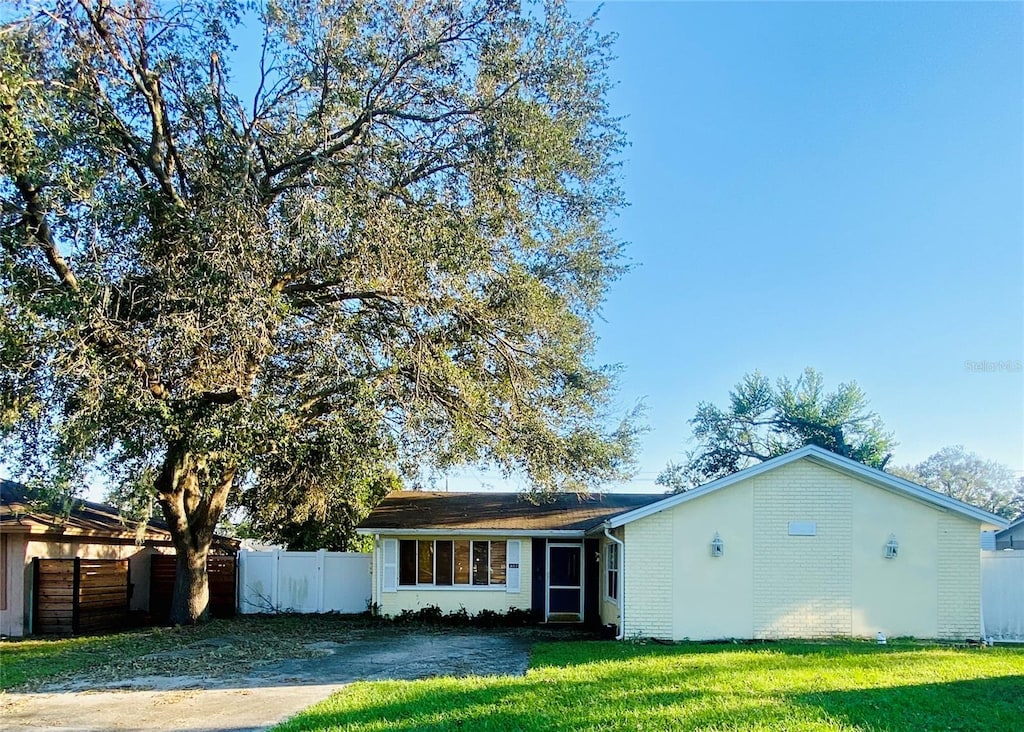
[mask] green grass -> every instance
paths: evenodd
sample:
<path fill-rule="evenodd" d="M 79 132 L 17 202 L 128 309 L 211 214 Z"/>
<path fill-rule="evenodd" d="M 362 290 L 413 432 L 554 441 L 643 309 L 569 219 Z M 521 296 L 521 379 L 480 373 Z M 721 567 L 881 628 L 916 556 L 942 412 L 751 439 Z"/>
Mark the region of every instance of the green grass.
<path fill-rule="evenodd" d="M 170 646 L 162 641 L 169 634 L 150 629 L 103 636 L 88 636 L 54 639 L 11 640 L 0 643 L 0 688 L 6 689 L 34 681 L 39 681 L 88 669 L 95 666 L 107 664 L 119 658 L 130 658 L 165 649 Z"/>
<path fill-rule="evenodd" d="M 782 643 L 753 646 L 689 644 L 671 647 L 602 642 L 537 644 L 526 677 L 436 678 L 411 682 L 392 681 L 355 683 L 276 728 L 274 732 L 417 730 L 847 730 L 963 730 L 1018 729 L 1024 716 L 1024 648 L 960 649 L 903 642 L 884 646 L 863 643 Z"/>

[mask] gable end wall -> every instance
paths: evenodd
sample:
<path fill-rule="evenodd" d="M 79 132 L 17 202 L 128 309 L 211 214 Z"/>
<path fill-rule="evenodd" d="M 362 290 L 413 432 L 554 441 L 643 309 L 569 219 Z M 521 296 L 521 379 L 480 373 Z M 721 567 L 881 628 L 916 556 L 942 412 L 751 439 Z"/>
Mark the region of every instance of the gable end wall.
<path fill-rule="evenodd" d="M 753 478 L 754 561 L 753 625 L 755 638 L 808 637 L 826 637 L 850 634 L 852 611 L 852 481 L 841 474 L 799 461 Z M 789 536 L 790 521 L 812 521 L 816 527 L 815 536 Z"/>
<path fill-rule="evenodd" d="M 980 629 L 980 522 L 927 504 L 816 463 L 802 460 L 765 472 L 625 525 L 625 636 L 702 640 L 726 638 L 806 638 L 840 636 L 873 637 L 879 630 L 889 636 L 959 639 L 978 636 Z M 814 536 L 790 536 L 789 522 L 814 522 Z M 710 558 L 709 543 L 716 530 L 725 542 L 724 556 Z M 885 544 L 892 535 L 900 545 L 896 559 L 885 558 Z"/>

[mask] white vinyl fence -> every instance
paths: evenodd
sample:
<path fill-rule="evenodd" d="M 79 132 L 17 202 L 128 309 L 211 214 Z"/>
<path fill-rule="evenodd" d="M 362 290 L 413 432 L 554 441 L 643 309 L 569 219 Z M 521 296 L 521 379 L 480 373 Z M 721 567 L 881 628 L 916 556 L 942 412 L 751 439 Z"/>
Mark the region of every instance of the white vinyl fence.
<path fill-rule="evenodd" d="M 276 550 L 263 552 L 241 550 L 238 556 L 238 601 L 240 613 L 271 613 L 280 612 L 313 613 L 337 612 L 342 613 L 359 613 L 367 609 L 371 594 L 370 555 L 359 553 L 316 551 L 312 552 L 289 552 Z"/>
<path fill-rule="evenodd" d="M 982 609 L 985 634 L 997 641 L 1010 642 L 1024 642 L 1024 551 L 981 551 L 982 583 Z"/>

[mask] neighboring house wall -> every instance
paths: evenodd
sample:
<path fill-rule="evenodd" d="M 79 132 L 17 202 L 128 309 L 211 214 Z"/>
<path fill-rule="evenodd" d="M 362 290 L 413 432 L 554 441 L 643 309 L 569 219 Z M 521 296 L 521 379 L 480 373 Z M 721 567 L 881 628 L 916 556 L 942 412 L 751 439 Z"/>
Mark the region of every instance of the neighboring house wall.
<path fill-rule="evenodd" d="M 0 536 L 0 548 L 2 552 L 4 592 L 3 600 L 0 604 L 0 635 L 11 637 L 20 637 L 26 633 L 26 601 L 29 591 L 27 581 L 24 534 L 6 533 Z"/>
<path fill-rule="evenodd" d="M 980 632 L 980 567 L 978 545 L 979 523 L 890 492 L 847 475 L 807 461 L 799 460 L 626 525 L 626 634 L 679 639 L 818 637 L 839 635 L 872 636 L 879 631 L 895 636 L 963 638 Z M 722 557 L 711 557 L 710 543 L 716 530 L 725 544 Z M 885 559 L 885 545 L 891 533 L 900 545 L 897 558 Z"/>
<path fill-rule="evenodd" d="M 149 609 L 149 597 L 150 557 L 155 552 L 172 554 L 174 550 L 170 547 L 158 549 L 133 545 L 108 544 L 89 542 L 76 538 L 61 542 L 33 540 L 27 542 L 25 567 L 27 567 L 35 557 L 56 559 L 77 557 L 95 559 L 129 559 L 130 582 L 134 585 L 129 609 L 137 611 L 145 611 Z"/>
<path fill-rule="evenodd" d="M 511 607 L 523 610 L 531 609 L 532 543 L 529 537 L 479 536 L 454 536 L 439 534 L 433 536 L 381 537 L 375 544 L 372 560 L 371 571 L 373 579 L 373 601 L 382 615 L 391 616 L 400 614 L 404 610 L 418 610 L 428 606 L 438 606 L 443 613 L 456 612 L 463 608 L 471 615 L 487 610 L 504 613 Z M 520 546 L 520 579 L 518 592 L 508 592 L 506 587 L 500 586 L 493 587 L 453 586 L 440 587 L 422 586 L 399 586 L 395 592 L 379 591 L 382 577 L 379 565 L 384 539 L 480 541 L 518 541 Z"/>
<path fill-rule="evenodd" d="M 1024 523 L 1020 523 L 1005 530 L 997 533 L 995 540 L 995 549 L 1000 550 L 1009 549 L 1024 550 Z"/>
<path fill-rule="evenodd" d="M 77 557 L 95 559 L 128 559 L 131 582 L 134 586 L 129 609 L 144 611 L 149 609 L 149 572 L 150 556 L 156 549 L 131 545 L 106 544 L 86 541 L 79 537 L 67 537 L 62 541 L 44 541 L 36 534 L 5 532 L 2 543 L 6 544 L 5 559 L 6 602 L 0 610 L 0 634 L 11 637 L 19 637 L 26 634 L 30 627 L 32 582 L 32 558 L 57 559 Z M 172 553 L 173 549 L 167 548 L 163 552 Z"/>

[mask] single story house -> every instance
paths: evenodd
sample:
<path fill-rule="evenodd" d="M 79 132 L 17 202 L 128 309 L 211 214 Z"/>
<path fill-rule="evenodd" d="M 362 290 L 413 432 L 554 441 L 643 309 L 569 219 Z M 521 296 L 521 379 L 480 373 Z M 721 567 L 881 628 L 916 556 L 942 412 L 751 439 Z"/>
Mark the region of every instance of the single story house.
<path fill-rule="evenodd" d="M 131 588 L 129 609 L 140 612 L 150 610 L 150 564 L 153 553 L 174 554 L 173 544 L 165 523 L 153 520 L 140 529 L 126 524 L 115 507 L 83 500 L 74 500 L 66 516 L 45 508 L 25 486 L 9 480 L 0 480 L 0 636 L 18 637 L 32 633 L 33 603 L 33 559 L 110 559 L 127 560 Z M 218 547 L 232 552 L 236 542 L 218 538 Z"/>
<path fill-rule="evenodd" d="M 1008 525 L 1005 529 L 995 532 L 994 537 L 994 550 L 1000 550 L 1012 549 L 1019 550 L 1024 550 L 1024 514 Z"/>
<path fill-rule="evenodd" d="M 514 494 L 393 492 L 357 527 L 360 534 L 374 536 L 372 602 L 386 616 L 435 604 L 444 611 L 530 609 L 538 620 L 614 625 L 618 636 L 700 640 L 741 638 L 914 636 L 925 638 L 977 638 L 981 631 L 979 530 L 1006 528 L 1004 519 L 892 475 L 810 445 L 681 494 L 667 495 L 604 494 L 581 497 L 568 494 L 538 505 Z"/>

